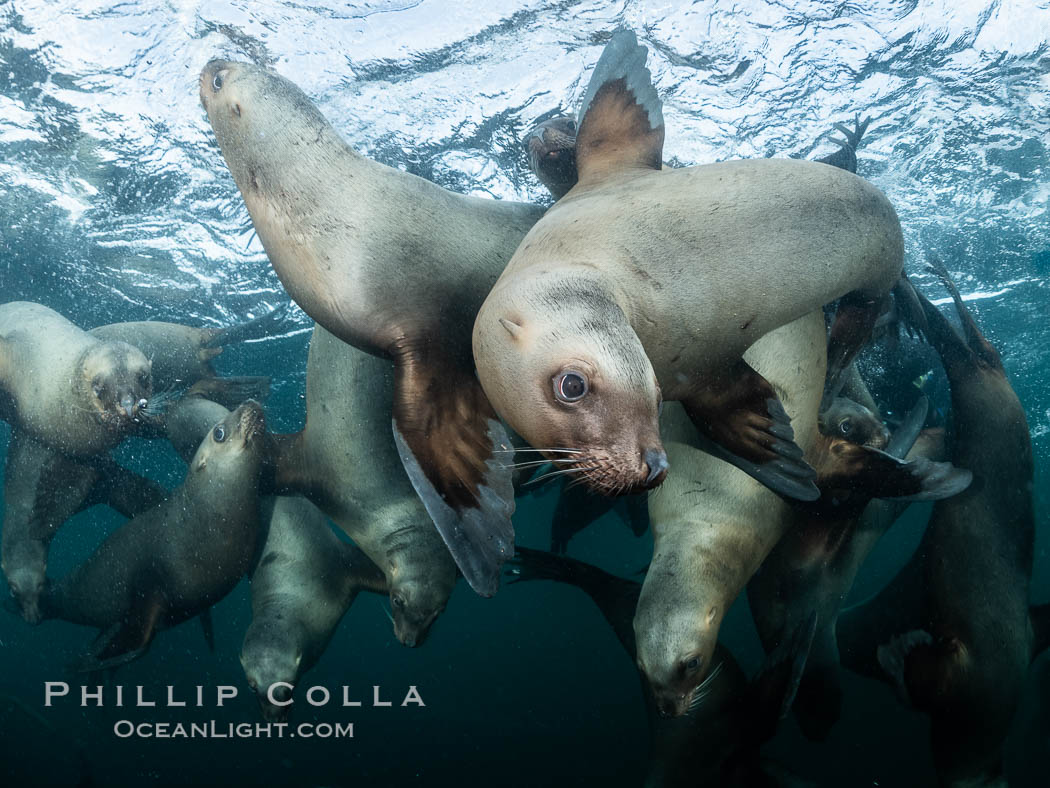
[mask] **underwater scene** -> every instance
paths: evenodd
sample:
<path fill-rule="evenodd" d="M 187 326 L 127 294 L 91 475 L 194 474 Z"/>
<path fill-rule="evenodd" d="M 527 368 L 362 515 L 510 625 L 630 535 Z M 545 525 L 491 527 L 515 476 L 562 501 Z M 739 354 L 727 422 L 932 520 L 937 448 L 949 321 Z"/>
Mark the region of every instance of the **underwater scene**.
<path fill-rule="evenodd" d="M 87 2 L 0 1 L 0 603 L 0 786 L 952 786 L 1047 786 L 1050 758 L 1050 589 L 1047 470 L 1050 453 L 1050 3 L 1035 0 L 822 2 L 598 2 L 398 0 Z"/>

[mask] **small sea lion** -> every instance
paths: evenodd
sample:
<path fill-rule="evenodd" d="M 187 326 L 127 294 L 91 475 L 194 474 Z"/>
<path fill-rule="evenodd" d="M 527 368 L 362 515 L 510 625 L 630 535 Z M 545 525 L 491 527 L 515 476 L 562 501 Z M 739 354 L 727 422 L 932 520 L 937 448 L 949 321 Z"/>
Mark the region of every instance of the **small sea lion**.
<path fill-rule="evenodd" d="M 302 676 L 314 666 L 327 647 L 338 625 L 360 591 L 367 590 L 387 594 L 385 576 L 360 549 L 338 538 L 316 506 L 301 497 L 278 496 L 264 499 L 261 512 L 265 539 L 258 561 L 251 574 L 252 618 L 241 647 L 240 660 L 249 684 L 256 693 L 264 716 L 269 721 L 285 719 L 289 707 L 270 703 L 269 693 L 271 686 L 284 682 L 294 687 Z M 287 701 L 292 691 L 281 687 L 273 690 L 276 700 Z"/>
<path fill-rule="evenodd" d="M 69 457 L 45 446 L 19 430 L 14 430 L 11 438 L 4 473 L 2 532 L 0 536 L 0 564 L 12 595 L 25 621 L 34 624 L 41 620 L 40 597 L 44 590 L 49 546 L 57 531 L 73 514 L 103 502 L 129 518 L 160 504 L 168 494 L 160 485 L 120 466 L 106 455 L 88 458 Z"/>
<path fill-rule="evenodd" d="M 867 407 L 846 397 L 835 397 L 830 406 L 819 415 L 818 425 L 822 435 L 840 438 L 855 444 L 879 449 L 883 449 L 889 441 L 889 430 L 874 412 Z"/>
<path fill-rule="evenodd" d="M 44 306 L 28 302 L 13 302 L 0 305 L 0 418 L 44 444 L 67 455 L 90 456 L 112 449 L 141 426 L 152 391 L 151 366 L 142 351 L 124 342 L 103 342 L 82 330 L 56 312 Z"/>
<path fill-rule="evenodd" d="M 705 785 L 742 788 L 781 785 L 767 774 L 759 757 L 761 745 L 773 737 L 785 707 L 790 705 L 809 644 L 803 638 L 769 661 L 762 671 L 750 682 L 728 649 L 719 644 L 712 658 L 713 668 L 684 719 L 668 720 L 658 713 L 643 680 L 643 688 L 650 734 L 650 758 L 645 786 L 665 788 Z M 520 547 L 510 570 L 511 582 L 549 580 L 576 586 L 592 598 L 633 663 L 638 659 L 632 622 L 642 588 L 641 583 L 612 575 L 592 565 L 573 559 Z"/>
<path fill-rule="evenodd" d="M 685 715 L 713 666 L 712 660 L 723 616 L 791 523 L 793 510 L 788 502 L 737 468 L 693 447 L 695 429 L 680 406 L 668 405 L 661 419 L 669 455 L 676 464 L 660 492 L 649 496 L 650 525 L 654 536 L 654 550 L 633 623 L 638 645 L 638 664 L 646 677 L 660 712 L 672 716 Z M 747 350 L 744 358 L 773 384 L 794 424 L 801 448 L 810 451 L 817 441 L 816 415 L 823 388 L 826 354 L 826 334 L 822 315 L 817 310 L 770 333 Z"/>
<path fill-rule="evenodd" d="M 456 565 L 405 472 L 389 428 L 396 371 L 390 362 L 354 348 L 317 325 L 310 344 L 306 380 L 306 424 L 300 433 L 274 436 L 273 489 L 282 494 L 299 493 L 311 500 L 353 540 L 383 572 L 388 583 L 395 635 L 406 646 L 420 646 L 438 615 L 443 611 L 457 581 Z"/>
<path fill-rule="evenodd" d="M 513 492 L 508 465 L 493 456 L 509 447 L 507 436 L 477 381 L 470 352 L 470 334 L 475 314 L 516 246 L 543 211 L 540 206 L 456 195 L 416 176 L 367 160 L 349 147 L 299 88 L 272 71 L 247 64 L 216 60 L 207 64 L 200 76 L 200 95 L 217 140 L 273 266 L 292 298 L 327 331 L 357 348 L 394 362 L 393 424 L 398 450 L 412 483 L 471 587 L 485 597 L 498 589 L 500 564 L 513 553 Z"/>
<path fill-rule="evenodd" d="M 211 362 L 225 347 L 239 342 L 270 336 L 279 326 L 288 309 L 279 307 L 255 319 L 225 328 L 202 328 L 158 321 L 141 321 L 110 324 L 91 329 L 89 333 L 104 341 L 122 341 L 139 348 L 151 362 L 154 391 L 164 391 L 178 387 L 186 388 L 201 381 L 210 381 L 207 390 L 199 389 L 202 394 L 233 409 L 246 399 L 264 400 L 268 394 L 270 378 L 257 376 L 219 377 Z"/>
<path fill-rule="evenodd" d="M 44 618 L 59 618 L 102 630 L 92 652 L 79 660 L 78 669 L 93 670 L 118 666 L 143 655 L 157 632 L 201 614 L 229 593 L 248 571 L 255 553 L 259 526 L 259 480 L 263 462 L 265 421 L 261 406 L 249 400 L 213 427 L 194 455 L 184 482 L 163 504 L 136 517 L 112 533 L 92 555 L 65 576 L 49 585 L 41 601 Z"/>
<path fill-rule="evenodd" d="M 872 599 L 841 614 L 838 629 L 843 665 L 891 681 L 912 705 L 930 715 L 933 756 L 940 784 L 950 786 L 1005 784 L 1002 775 L 1002 747 L 1015 713 L 1033 651 L 1033 628 L 1030 621 L 1029 590 L 1034 553 L 1033 464 L 1030 433 L 1023 408 L 1004 371 L 999 353 L 981 332 L 944 268 L 938 264 L 934 269 L 949 290 L 964 331 L 962 337 L 938 309 L 922 297 L 928 340 L 939 352 L 950 383 L 952 405 L 949 456 L 953 462 L 972 470 L 974 481 L 965 492 L 935 503 L 923 539 L 911 560 L 885 589 Z"/>
<path fill-rule="evenodd" d="M 478 376 L 490 402 L 511 427 L 567 470 L 574 469 L 592 488 L 611 494 L 653 488 L 665 478 L 667 462 L 658 433 L 657 415 L 661 401 L 681 401 L 699 432 L 705 449 L 734 464 L 783 495 L 810 501 L 819 494 L 782 406 L 770 384 L 740 357 L 761 336 L 831 301 L 841 298 L 829 345 L 831 391 L 869 331 L 902 271 L 903 243 L 897 215 L 883 194 L 865 181 L 836 167 L 789 159 L 768 159 L 660 169 L 664 130 L 661 107 L 645 63 L 646 51 L 629 32 L 619 31 L 603 52 L 585 95 L 575 152 L 580 181 L 532 227 L 479 310 L 472 343 Z"/>

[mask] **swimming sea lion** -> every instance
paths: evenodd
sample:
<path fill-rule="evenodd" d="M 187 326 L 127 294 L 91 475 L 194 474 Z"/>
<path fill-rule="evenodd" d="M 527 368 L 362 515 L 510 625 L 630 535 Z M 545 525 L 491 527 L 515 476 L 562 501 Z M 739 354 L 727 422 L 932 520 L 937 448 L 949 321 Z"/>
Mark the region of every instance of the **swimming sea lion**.
<path fill-rule="evenodd" d="M 973 471 L 974 481 L 966 491 L 935 504 L 924 537 L 911 560 L 886 588 L 869 601 L 842 614 L 837 631 L 846 666 L 891 680 L 914 707 L 930 714 L 933 757 L 940 783 L 949 786 L 1006 784 L 1002 777 L 1002 748 L 1018 703 L 1034 647 L 1028 607 L 1034 548 L 1033 465 L 1030 433 L 1023 408 L 1006 375 L 998 351 L 985 339 L 943 266 L 934 268 L 950 291 L 964 331 L 961 337 L 944 315 L 923 297 L 928 339 L 940 355 L 950 383 L 952 404 L 951 461 Z"/>
<path fill-rule="evenodd" d="M 69 457 L 42 444 L 20 430 L 12 432 L 4 474 L 3 517 L 0 535 L 0 563 L 12 595 L 26 621 L 35 624 L 41 620 L 40 597 L 44 590 L 49 546 L 58 529 L 73 515 L 96 504 L 105 503 L 126 517 L 132 517 L 161 503 L 168 492 L 160 485 L 120 466 L 106 455 L 88 458 Z"/>
<path fill-rule="evenodd" d="M 325 329 L 349 344 L 394 362 L 393 422 L 397 445 L 411 481 L 471 587 L 488 597 L 498 589 L 500 564 L 513 553 L 513 495 L 509 469 L 492 455 L 510 445 L 475 376 L 470 351 L 470 332 L 477 310 L 518 243 L 544 210 L 538 206 L 458 195 L 417 177 L 368 160 L 351 149 L 298 87 L 271 71 L 242 63 L 211 61 L 201 73 L 200 94 L 217 140 L 275 270 L 292 298 Z"/>
<path fill-rule="evenodd" d="M 797 643 L 773 660 L 750 683 L 729 650 L 719 643 L 712 658 L 713 668 L 685 719 L 668 720 L 659 715 L 643 680 L 643 689 L 650 734 L 650 759 L 645 785 L 649 788 L 671 788 L 704 785 L 745 788 L 780 785 L 766 774 L 759 757 L 760 747 L 775 734 L 783 705 L 789 705 L 804 661 L 797 652 L 808 648 L 808 643 Z M 637 582 L 612 575 L 587 563 L 519 546 L 511 571 L 512 582 L 548 580 L 574 585 L 589 595 L 606 619 L 632 662 L 637 660 L 633 620 L 642 586 Z"/>
<path fill-rule="evenodd" d="M 302 676 L 314 666 L 326 648 L 340 622 L 361 589 L 387 594 L 386 579 L 377 566 L 358 548 L 338 538 L 329 527 L 323 514 L 311 502 L 299 497 L 278 496 L 264 499 L 261 512 L 265 539 L 258 561 L 251 575 L 252 617 L 241 649 L 240 660 L 249 684 L 256 693 L 264 716 L 271 721 L 284 719 L 289 707 L 271 704 L 268 694 L 272 686 L 281 682 L 296 686 Z M 276 700 L 286 701 L 292 690 L 281 687 L 273 690 Z"/>
<path fill-rule="evenodd" d="M 822 435 L 837 437 L 859 445 L 882 449 L 886 446 L 889 440 L 889 430 L 871 409 L 846 397 L 836 397 L 829 408 L 820 413 L 818 423 Z"/>
<path fill-rule="evenodd" d="M 145 420 L 145 408 L 152 393 L 151 368 L 148 360 L 139 349 L 123 342 L 104 342 L 92 336 L 49 308 L 31 302 L 11 302 L 0 306 L 0 417 L 47 446 L 68 455 L 95 455 L 115 447 Z"/>
<path fill-rule="evenodd" d="M 812 501 L 819 494 L 774 389 L 740 357 L 760 336 L 836 299 L 841 299 L 831 337 L 829 379 L 835 382 L 866 336 L 902 270 L 903 242 L 896 214 L 884 195 L 862 179 L 835 167 L 789 159 L 738 161 L 684 168 L 660 168 L 664 130 L 660 103 L 644 65 L 646 52 L 629 32 L 618 32 L 604 51 L 586 93 L 575 149 L 580 181 L 539 220 L 521 244 L 479 311 L 472 340 L 480 382 L 497 412 L 534 447 L 552 449 L 547 455 L 605 493 L 645 490 L 662 482 L 668 466 L 658 434 L 657 413 L 661 401 L 681 401 L 703 437 L 703 448 L 736 465 L 783 495 Z"/>
<path fill-rule="evenodd" d="M 650 524 L 654 537 L 654 553 L 642 590 L 634 623 L 638 647 L 638 665 L 645 675 L 661 713 L 677 717 L 686 713 L 705 677 L 709 675 L 720 626 L 726 612 L 792 521 L 792 509 L 788 502 L 735 467 L 691 446 L 695 429 L 679 405 L 665 407 L 662 419 L 669 455 L 676 464 L 660 492 L 649 497 Z M 825 378 L 826 338 L 823 316 L 817 310 L 762 337 L 745 355 L 746 361 L 773 384 L 792 418 L 800 446 L 809 452 L 817 441 L 816 416 Z"/>
<path fill-rule="evenodd" d="M 49 586 L 42 599 L 43 616 L 96 627 L 103 630 L 92 653 L 80 660 L 79 669 L 94 670 L 123 664 L 142 655 L 158 631 L 199 615 L 230 592 L 247 572 L 255 554 L 259 525 L 258 483 L 263 460 L 265 420 L 261 407 L 250 400 L 213 427 L 194 456 L 184 482 L 165 503 L 136 517 L 112 533 L 94 553 L 72 571 Z"/>
<path fill-rule="evenodd" d="M 288 309 L 280 307 L 252 320 L 225 328 L 202 328 L 158 321 L 142 321 L 111 324 L 90 329 L 89 333 L 104 341 L 122 341 L 139 348 L 151 362 L 154 390 L 163 391 L 177 387 L 187 387 L 204 380 L 211 381 L 208 390 L 199 392 L 232 409 L 248 398 L 265 399 L 269 390 L 269 378 L 256 376 L 219 377 L 211 362 L 222 352 L 224 347 L 239 342 L 271 335 Z"/>
<path fill-rule="evenodd" d="M 388 584 L 396 637 L 407 646 L 421 645 L 435 619 L 443 611 L 457 581 L 456 565 L 408 478 L 390 432 L 391 400 L 396 373 L 391 363 L 350 346 L 317 325 L 314 330 L 307 363 L 305 428 L 297 434 L 274 436 L 274 490 L 281 493 L 301 493 L 311 500 L 353 540 L 384 573 Z"/>

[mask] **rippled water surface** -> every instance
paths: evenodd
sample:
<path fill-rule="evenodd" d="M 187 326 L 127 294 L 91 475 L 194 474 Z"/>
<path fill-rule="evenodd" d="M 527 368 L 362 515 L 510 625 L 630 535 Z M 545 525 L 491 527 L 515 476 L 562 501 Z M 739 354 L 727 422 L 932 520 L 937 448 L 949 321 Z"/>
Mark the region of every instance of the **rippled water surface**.
<path fill-rule="evenodd" d="M 943 257 L 1003 360 L 1026 408 L 1035 448 L 1038 515 L 1045 513 L 1046 464 L 1050 448 L 1050 154 L 1050 3 L 1029 1 L 925 2 L 453 2 L 398 0 L 368 2 L 0 1 L 0 300 L 43 301 L 84 327 L 121 320 L 152 319 L 219 325 L 254 316 L 287 299 L 263 252 L 198 100 L 198 73 L 213 56 L 266 64 L 300 85 L 356 150 L 459 191 L 498 198 L 543 201 L 545 193 L 529 173 L 519 140 L 535 120 L 575 107 L 611 30 L 629 26 L 650 49 L 649 66 L 664 103 L 667 156 L 684 165 L 743 157 L 824 155 L 835 148 L 828 138 L 832 123 L 867 114 L 874 119 L 859 155 L 859 172 L 885 191 L 900 213 L 907 245 L 907 267 L 920 288 L 940 300 L 945 294 L 923 268 L 928 250 Z M 591 763 L 597 775 L 641 778 L 599 753 L 645 746 L 640 701 L 609 701 L 610 686 L 588 686 L 587 660 L 621 659 L 609 633 L 590 623 L 607 654 L 573 628 L 594 610 L 551 591 L 551 605 L 579 605 L 558 619 L 552 650 L 566 638 L 579 650 L 571 668 L 558 665 L 559 654 L 520 654 L 530 661 L 482 675 L 489 725 L 465 718 L 460 739 L 416 762 L 438 763 L 475 756 L 492 782 L 516 784 L 514 762 L 528 754 L 517 746 L 559 748 L 572 785 Z M 277 425 L 299 424 L 309 319 L 298 311 L 285 335 L 245 355 L 268 362 L 276 383 Z M 406 657 L 395 645 L 375 646 L 370 658 L 444 677 L 452 706 L 467 682 L 442 647 L 441 622 L 427 650 Z M 7 692 L 48 640 L 8 621 L 0 625 Z M 472 650 L 517 648 L 522 629 L 546 626 L 544 611 L 519 615 L 504 601 L 506 617 L 477 626 L 501 630 L 498 636 L 475 632 Z M 290 785 L 341 778 L 321 769 L 298 782 L 289 764 L 254 751 L 243 756 Z M 125 754 L 137 773 L 164 784 L 178 771 L 171 762 L 150 771 L 141 754 Z M 1045 536 L 1040 535 L 1034 594 L 1050 596 Z M 455 598 L 463 623 L 491 616 L 461 588 Z M 581 538 L 592 559 L 616 556 L 624 572 L 641 564 Z M 536 710 L 514 688 L 519 681 L 533 682 L 527 696 L 551 692 L 551 705 Z M 556 717 L 567 704 L 575 715 L 607 715 L 592 738 L 579 733 L 593 717 Z M 178 660 L 177 648 L 141 673 L 147 678 Z M 630 664 L 614 675 L 637 694 Z M 223 647 L 233 655 L 241 632 L 234 625 Z M 244 684 L 229 653 L 226 680 Z M 381 611 L 370 630 L 389 641 Z M 591 746 L 578 764 L 562 751 Z M 181 634 L 183 652 L 199 651 L 195 638 Z M 339 665 L 328 663 L 332 686 L 340 683 Z M 409 767 L 397 773 L 406 784 L 416 776 Z M 347 642 L 339 664 L 356 654 Z M 500 724 L 510 740 L 491 733 Z"/>

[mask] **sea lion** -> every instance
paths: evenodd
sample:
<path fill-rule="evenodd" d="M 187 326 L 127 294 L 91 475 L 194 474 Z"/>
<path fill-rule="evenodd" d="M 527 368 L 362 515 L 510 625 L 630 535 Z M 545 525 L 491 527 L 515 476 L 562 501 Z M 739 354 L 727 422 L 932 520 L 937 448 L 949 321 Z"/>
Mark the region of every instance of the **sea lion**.
<path fill-rule="evenodd" d="M 0 418 L 44 444 L 67 455 L 90 456 L 112 449 L 143 424 L 152 390 L 150 362 L 139 349 L 123 342 L 103 342 L 82 330 L 50 308 L 30 302 L 13 302 L 0 305 Z"/>
<path fill-rule="evenodd" d="M 846 397 L 837 397 L 832 400 L 831 406 L 819 414 L 818 424 L 821 434 L 831 437 L 837 437 L 858 445 L 882 449 L 888 444 L 890 435 L 889 430 L 874 412 L 866 406 Z"/>
<path fill-rule="evenodd" d="M 257 318 L 227 328 L 203 328 L 158 321 L 141 321 L 110 324 L 91 329 L 89 333 L 104 341 L 122 341 L 139 348 L 151 362 L 154 391 L 164 391 L 180 387 L 186 388 L 202 381 L 208 381 L 207 389 L 197 388 L 201 394 L 232 409 L 248 398 L 264 400 L 269 392 L 269 377 L 253 376 L 219 377 L 211 363 L 228 345 L 273 335 L 287 311 L 286 307 L 279 307 Z"/>
<path fill-rule="evenodd" d="M 646 53 L 630 32 L 616 32 L 597 65 L 584 99 L 575 154 L 580 181 L 530 229 L 479 311 L 473 334 L 474 357 L 481 385 L 498 413 L 533 446 L 553 449 L 547 455 L 605 493 L 645 490 L 661 483 L 668 465 L 658 433 L 657 414 L 661 401 L 681 401 L 702 436 L 704 448 L 787 496 L 811 501 L 819 494 L 775 390 L 740 357 L 760 336 L 834 300 L 841 298 L 829 345 L 829 389 L 836 393 L 841 373 L 867 335 L 902 271 L 903 243 L 897 215 L 883 194 L 867 182 L 836 167 L 789 159 L 735 161 L 684 168 L 660 168 L 664 130 L 660 103 L 644 65 Z"/>
<path fill-rule="evenodd" d="M 355 347 L 394 362 L 393 423 L 398 450 L 412 483 L 471 587 L 485 597 L 497 590 L 500 564 L 513 553 L 513 494 L 509 469 L 492 455 L 509 447 L 505 433 L 475 377 L 470 351 L 470 333 L 474 316 L 509 257 L 544 209 L 528 204 L 475 198 L 452 193 L 422 179 L 366 159 L 351 149 L 298 87 L 275 73 L 253 65 L 215 60 L 201 71 L 200 95 L 220 147 L 273 266 L 292 298 L 326 330 Z"/>
<path fill-rule="evenodd" d="M 556 201 L 568 193 L 578 180 L 575 152 L 577 124 L 573 115 L 558 115 L 536 124 L 526 136 L 524 141 L 531 170 Z M 870 122 L 870 118 L 861 120 L 858 114 L 852 130 L 840 123 L 835 123 L 834 128 L 843 133 L 845 139 L 831 138 L 839 147 L 835 152 L 815 160 L 853 173 L 857 173 L 857 162 L 856 151 Z M 664 167 L 670 166 L 663 162 Z"/>
<path fill-rule="evenodd" d="M 314 666 L 326 648 L 340 622 L 361 589 L 387 594 L 385 576 L 360 549 L 338 538 L 329 527 L 323 514 L 310 502 L 300 497 L 277 496 L 265 499 L 262 504 L 264 543 L 257 563 L 251 574 L 252 620 L 246 632 L 239 658 L 249 684 L 257 695 L 264 717 L 272 722 L 285 718 L 289 707 L 270 703 L 269 692 L 272 686 L 284 682 L 294 687 L 302 676 Z M 293 690 L 281 687 L 273 690 L 275 699 L 286 701 Z"/>
<path fill-rule="evenodd" d="M 1002 785 L 1002 748 L 1020 696 L 1034 647 L 1028 600 L 1034 550 L 1033 467 L 1031 440 L 1024 409 L 1010 384 L 996 349 L 982 334 L 943 266 L 934 269 L 950 292 L 964 331 L 962 337 L 939 310 L 922 297 L 929 341 L 938 351 L 950 382 L 952 407 L 949 456 L 954 463 L 971 469 L 975 481 L 965 492 L 935 503 L 923 539 L 911 560 L 890 584 L 869 601 L 843 612 L 837 632 L 845 666 L 893 682 L 912 706 L 931 715 L 931 746 L 940 785 Z"/>
<path fill-rule="evenodd" d="M 389 428 L 395 373 L 392 363 L 354 348 L 317 325 L 311 338 L 306 377 L 306 425 L 299 433 L 274 436 L 273 489 L 281 494 L 300 493 L 313 502 L 353 540 L 383 572 L 388 584 L 395 634 L 403 645 L 420 646 L 438 615 L 443 611 L 457 581 L 456 565 L 407 477 Z"/>
<path fill-rule="evenodd" d="M 258 484 L 263 461 L 265 420 L 261 406 L 249 400 L 213 427 L 193 457 L 185 481 L 163 504 L 136 517 L 112 533 L 92 555 L 65 576 L 49 585 L 42 599 L 43 616 L 96 627 L 103 631 L 91 652 L 78 662 L 80 670 L 93 670 L 120 665 L 143 655 L 157 632 L 201 614 L 231 591 L 247 572 L 255 554 L 259 525 Z"/>
<path fill-rule="evenodd" d="M 664 408 L 662 420 L 669 455 L 676 465 L 660 492 L 649 497 L 650 524 L 654 537 L 654 550 L 634 621 L 639 663 L 662 714 L 678 717 L 686 713 L 705 677 L 710 673 L 721 622 L 728 609 L 791 522 L 792 510 L 787 501 L 738 469 L 692 446 L 694 428 L 679 405 Z M 797 441 L 802 448 L 810 451 L 817 441 L 816 415 L 823 388 L 826 354 L 826 334 L 822 315 L 817 310 L 772 332 L 747 349 L 745 360 L 771 381 L 795 425 Z"/>
<path fill-rule="evenodd" d="M 750 682 L 728 649 L 719 643 L 712 658 L 713 668 L 685 719 L 668 720 L 659 715 L 643 680 L 643 688 L 650 734 L 650 757 L 645 785 L 649 788 L 671 788 L 704 785 L 745 788 L 781 785 L 767 774 L 759 757 L 761 746 L 774 735 L 785 706 L 790 706 L 809 644 L 803 639 L 788 645 L 782 653 L 772 658 L 757 676 Z M 642 586 L 638 582 L 615 576 L 582 561 L 520 547 L 509 573 L 513 582 L 547 580 L 574 585 L 589 595 L 614 632 L 632 662 L 637 660 L 635 635 L 632 623 Z"/>
<path fill-rule="evenodd" d="M 12 595 L 25 621 L 34 624 L 41 620 L 40 597 L 44 589 L 49 546 L 57 531 L 74 514 L 102 502 L 129 518 L 160 504 L 168 494 L 162 486 L 119 465 L 106 455 L 89 458 L 68 457 L 40 443 L 20 430 L 12 432 L 4 474 L 4 505 L 0 546 L 0 564 Z"/>

